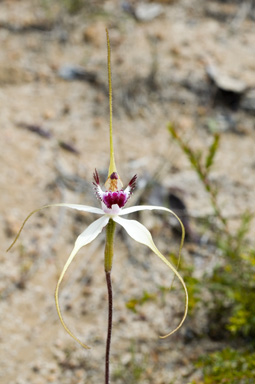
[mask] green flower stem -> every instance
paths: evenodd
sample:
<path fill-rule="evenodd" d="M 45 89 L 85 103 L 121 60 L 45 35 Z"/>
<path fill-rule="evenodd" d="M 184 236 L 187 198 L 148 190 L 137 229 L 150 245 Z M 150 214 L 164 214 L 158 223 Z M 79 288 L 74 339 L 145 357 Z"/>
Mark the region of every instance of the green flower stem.
<path fill-rule="evenodd" d="M 110 384 L 110 348 L 111 344 L 112 326 L 113 304 L 112 286 L 111 281 L 111 273 L 113 256 L 114 244 L 114 235 L 116 223 L 111 219 L 106 227 L 106 235 L 105 258 L 105 270 L 107 286 L 108 294 L 108 328 L 106 344 L 105 370 L 105 384 Z"/>
<path fill-rule="evenodd" d="M 114 246 L 114 235 L 116 223 L 111 219 L 110 219 L 106 227 L 106 237 L 105 256 L 105 271 L 106 273 L 111 271 L 112 267 L 113 254 Z"/>

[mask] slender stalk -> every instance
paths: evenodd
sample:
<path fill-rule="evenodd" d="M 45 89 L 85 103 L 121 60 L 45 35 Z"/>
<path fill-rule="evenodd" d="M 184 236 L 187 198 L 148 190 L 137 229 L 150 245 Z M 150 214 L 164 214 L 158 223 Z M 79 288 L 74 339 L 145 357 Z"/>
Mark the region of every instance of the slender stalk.
<path fill-rule="evenodd" d="M 111 274 L 112 264 L 114 249 L 114 235 L 116 223 L 111 219 L 106 227 L 106 234 L 105 257 L 105 270 L 107 286 L 108 294 L 108 327 L 106 343 L 105 367 L 105 384 L 110 384 L 110 349 L 111 345 L 112 327 L 113 305 L 113 297 L 112 293 Z"/>
<path fill-rule="evenodd" d="M 112 324 L 113 304 L 112 288 L 111 279 L 111 272 L 105 272 L 106 274 L 106 278 L 108 293 L 108 329 L 106 343 L 105 367 L 105 384 L 109 384 L 110 382 L 110 350 L 111 344 L 112 328 Z"/>

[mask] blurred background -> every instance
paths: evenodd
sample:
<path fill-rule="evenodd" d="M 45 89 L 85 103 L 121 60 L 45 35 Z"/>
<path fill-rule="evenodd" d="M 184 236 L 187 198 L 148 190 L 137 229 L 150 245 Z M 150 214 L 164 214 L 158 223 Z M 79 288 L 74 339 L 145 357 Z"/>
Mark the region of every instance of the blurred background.
<path fill-rule="evenodd" d="M 127 238 L 121 230 L 117 231 L 113 272 L 114 312 L 111 370 L 113 383 L 180 384 L 252 384 L 255 378 L 255 261 L 254 230 L 255 145 L 255 4 L 253 0 L 163 0 L 159 1 L 1 0 L 0 5 L 0 160 L 1 164 L 0 183 L 1 258 L 0 269 L 0 317 L 1 321 L 0 380 L 2 384 L 77 384 L 102 382 L 104 377 L 104 360 L 107 319 L 107 294 L 103 266 L 104 234 L 79 252 L 63 283 L 60 300 L 63 315 L 72 331 L 93 349 L 85 351 L 66 334 L 58 319 L 54 302 L 54 291 L 57 279 L 78 235 L 92 222 L 95 216 L 52 207 L 34 215 L 27 224 L 19 240 L 9 254 L 5 252 L 28 213 L 44 204 L 64 202 L 99 206 L 92 189 L 92 173 L 97 168 L 103 184 L 106 178 L 109 163 L 107 54 L 105 28 L 109 29 L 112 52 L 113 110 L 115 155 L 119 173 L 125 186 L 134 174 L 138 174 L 138 185 L 130 204 L 151 204 L 168 206 L 182 217 L 187 233 L 180 270 L 190 292 L 189 315 L 180 331 L 164 341 L 157 336 L 167 333 L 179 323 L 184 311 L 184 294 L 177 280 L 170 292 L 171 274 L 151 252 Z M 177 223 L 167 215 L 149 212 L 136 216 L 151 232 L 160 250 L 176 265 L 180 232 Z"/>

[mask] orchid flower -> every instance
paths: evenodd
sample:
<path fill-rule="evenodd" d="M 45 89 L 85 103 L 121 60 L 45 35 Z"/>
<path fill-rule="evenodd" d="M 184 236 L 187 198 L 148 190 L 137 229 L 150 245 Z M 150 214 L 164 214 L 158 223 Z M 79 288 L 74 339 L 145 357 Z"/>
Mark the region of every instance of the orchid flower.
<path fill-rule="evenodd" d="M 63 326 L 68 333 L 80 344 L 85 348 L 90 348 L 84 344 L 71 332 L 63 319 L 59 304 L 59 291 L 60 285 L 68 268 L 80 249 L 90 243 L 106 228 L 105 268 L 105 272 L 109 273 L 112 267 L 113 247 L 113 240 L 115 225 L 117 224 L 124 228 L 128 235 L 137 242 L 147 246 L 156 256 L 160 258 L 179 280 L 185 292 L 185 307 L 184 314 L 179 324 L 175 329 L 163 336 L 159 336 L 162 338 L 168 337 L 181 327 L 187 315 L 188 303 L 188 294 L 186 286 L 176 267 L 174 267 L 166 257 L 158 250 L 148 229 L 138 221 L 128 219 L 122 217 L 129 214 L 140 211 L 149 210 L 158 210 L 167 212 L 173 215 L 179 221 L 182 231 L 182 235 L 179 253 L 179 259 L 184 240 L 184 227 L 181 221 L 175 213 L 168 208 L 160 206 L 142 205 L 127 207 L 126 206 L 135 188 L 137 177 L 136 175 L 132 178 L 124 190 L 123 185 L 116 168 L 114 157 L 112 133 L 112 93 L 111 78 L 110 55 L 110 46 L 108 32 L 106 29 L 107 36 L 108 56 L 109 101 L 110 109 L 110 163 L 108 177 L 105 184 L 105 188 L 101 188 L 98 172 L 95 169 L 93 186 L 95 191 L 96 196 L 101 204 L 101 208 L 91 206 L 75 204 L 67 204 L 63 203 L 46 205 L 30 213 L 23 223 L 15 239 L 8 250 L 15 244 L 27 220 L 35 213 L 43 209 L 50 207 L 65 207 L 84 212 L 92 213 L 99 216 L 95 221 L 91 224 L 80 234 L 75 242 L 73 249 L 64 266 L 57 283 L 55 294 L 55 300 L 58 315 Z"/>

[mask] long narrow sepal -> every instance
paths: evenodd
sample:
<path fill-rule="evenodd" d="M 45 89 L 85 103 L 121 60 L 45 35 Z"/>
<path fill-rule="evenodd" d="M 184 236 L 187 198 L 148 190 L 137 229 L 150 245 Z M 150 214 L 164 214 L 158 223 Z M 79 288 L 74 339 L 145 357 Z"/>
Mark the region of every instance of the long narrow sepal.
<path fill-rule="evenodd" d="M 88 244 L 94 240 L 101 232 L 103 228 L 107 225 L 109 221 L 109 217 L 103 216 L 95 221 L 82 233 L 78 237 L 75 243 L 75 245 L 69 257 L 64 266 L 60 276 L 58 280 L 55 292 L 55 300 L 57 312 L 62 325 L 68 334 L 85 349 L 89 349 L 90 347 L 80 341 L 70 330 L 63 319 L 59 304 L 59 291 L 60 285 L 68 268 L 76 255 L 80 248 Z"/>
<path fill-rule="evenodd" d="M 60 203 L 57 204 L 51 204 L 43 206 L 35 210 L 34 210 L 26 217 L 21 226 L 18 233 L 13 241 L 6 251 L 7 252 L 12 248 L 18 239 L 26 223 L 32 215 L 46 208 L 58 206 L 56 207 L 65 207 L 78 210 L 85 212 L 93 213 L 102 215 L 104 214 L 103 210 L 100 209 L 95 207 L 88 206 L 76 204 Z"/>
<path fill-rule="evenodd" d="M 108 176 L 109 177 L 112 173 L 117 172 L 114 155 L 113 139 L 112 126 L 112 88 L 111 67 L 111 50 L 109 36 L 108 30 L 106 28 L 107 48 L 107 59 L 108 75 L 109 95 L 109 124 L 110 144 L 110 162 Z"/>
<path fill-rule="evenodd" d="M 181 256 L 181 251 L 183 247 L 185 235 L 185 229 L 183 224 L 181 220 L 176 213 L 169 209 L 165 207 L 160 206 L 142 205 L 140 206 L 134 206 L 127 208 L 121 209 L 123 210 L 119 213 L 119 217 L 120 216 L 145 210 L 159 210 L 168 212 L 176 218 L 180 225 L 182 234 L 181 237 L 180 247 L 179 248 L 178 257 L 176 269 L 178 270 L 180 264 Z M 172 287 L 174 281 L 174 277 L 170 286 Z M 175 277 L 176 275 L 173 276 Z"/>
<path fill-rule="evenodd" d="M 181 283 L 183 287 L 185 294 L 185 308 L 183 317 L 178 326 L 174 330 L 163 336 L 159 336 L 162 338 L 165 338 L 171 335 L 177 331 L 181 327 L 184 322 L 187 315 L 188 307 L 188 294 L 186 286 L 184 281 L 179 273 L 176 269 L 160 252 L 156 246 L 149 231 L 148 232 L 147 228 L 137 221 L 135 220 L 128 220 L 117 216 L 112 219 L 121 225 L 132 238 L 136 241 L 147 246 L 170 268 L 177 277 Z"/>

